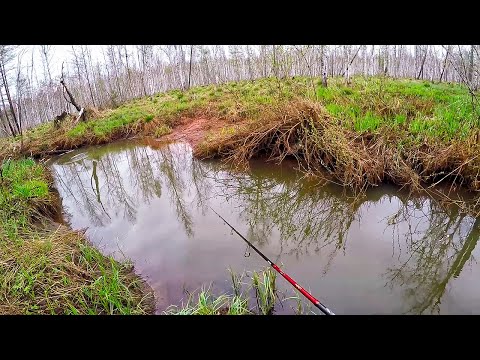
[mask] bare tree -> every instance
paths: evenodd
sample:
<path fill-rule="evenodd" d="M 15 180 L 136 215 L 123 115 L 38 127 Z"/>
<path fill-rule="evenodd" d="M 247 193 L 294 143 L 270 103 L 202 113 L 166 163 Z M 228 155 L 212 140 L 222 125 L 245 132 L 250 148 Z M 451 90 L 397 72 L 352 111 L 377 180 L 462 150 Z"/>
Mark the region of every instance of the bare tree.
<path fill-rule="evenodd" d="M 417 77 L 416 75 L 416 79 L 420 79 L 421 77 L 423 80 L 424 65 L 427 57 L 428 51 L 428 44 L 425 48 L 425 49 L 421 63 L 419 71 Z"/>
<path fill-rule="evenodd" d="M 76 120 L 77 122 L 80 118 L 84 121 L 86 121 L 86 116 L 84 108 L 79 106 L 74 97 L 66 85 L 63 70 L 63 63 L 62 65 L 62 73 L 61 77 L 60 82 L 68 96 L 68 100 L 64 93 L 64 96 L 65 100 L 69 103 L 73 105 L 78 112 L 79 114 Z"/>
<path fill-rule="evenodd" d="M 449 44 L 446 48 L 446 52 L 445 57 L 444 59 L 442 68 L 439 81 L 441 82 L 443 78 L 447 64 L 447 60 L 450 52 L 451 51 L 451 47 Z"/>
<path fill-rule="evenodd" d="M 357 49 L 353 57 L 349 60 L 348 59 L 348 53 L 347 56 L 347 63 L 346 68 L 342 75 L 342 76 L 346 76 L 346 80 L 347 84 L 350 84 L 350 67 L 354 61 L 358 54 L 362 46 L 360 45 Z"/>
<path fill-rule="evenodd" d="M 9 106 L 10 114 L 13 120 L 13 126 L 15 129 L 15 135 L 20 134 L 21 131 L 17 114 L 15 110 L 13 99 L 10 92 L 9 84 L 7 78 L 7 65 L 14 57 L 14 53 L 17 47 L 11 46 L 0 45 L 0 74 L 2 81 L 3 88 L 7 97 L 8 102 Z M 2 103 L 5 111 L 5 105 L 3 102 L 3 95 L 2 97 Z M 7 117 L 8 120 L 8 114 Z"/>
<path fill-rule="evenodd" d="M 188 84 L 188 89 L 190 88 L 191 80 L 192 65 L 193 57 L 193 45 L 191 45 L 190 48 L 190 58 L 189 63 L 190 63 L 189 67 Z"/>

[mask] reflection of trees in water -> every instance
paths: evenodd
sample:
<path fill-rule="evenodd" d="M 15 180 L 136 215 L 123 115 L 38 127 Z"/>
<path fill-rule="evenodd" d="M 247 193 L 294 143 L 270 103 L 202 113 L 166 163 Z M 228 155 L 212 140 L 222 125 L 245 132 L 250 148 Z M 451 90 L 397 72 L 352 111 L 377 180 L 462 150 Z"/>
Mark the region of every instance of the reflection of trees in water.
<path fill-rule="evenodd" d="M 114 211 L 118 211 L 119 209 L 123 209 L 123 218 L 129 220 L 130 222 L 134 222 L 136 218 L 136 209 L 138 196 L 140 195 L 138 190 L 136 194 L 128 192 L 126 189 L 123 176 L 132 174 L 132 170 L 129 166 L 129 170 L 126 175 L 125 172 L 121 172 L 118 167 L 118 164 L 123 162 L 128 161 L 128 153 L 133 150 L 127 150 L 126 152 L 120 153 L 109 153 L 104 155 L 99 159 L 102 170 L 105 177 L 106 196 L 109 210 Z"/>
<path fill-rule="evenodd" d="M 64 194 L 68 195 L 73 201 L 75 205 L 75 211 L 87 216 L 92 223 L 97 226 L 104 226 L 110 222 L 111 218 L 110 212 L 114 210 L 123 209 L 124 217 L 132 221 L 135 219 L 136 212 L 133 194 L 129 194 L 125 188 L 122 176 L 117 164 L 122 161 L 120 154 L 106 154 L 100 157 L 93 156 L 89 159 L 83 159 L 57 166 L 55 168 L 58 175 L 56 178 L 60 188 Z"/>
<path fill-rule="evenodd" d="M 334 245 L 323 273 L 328 271 L 333 258 L 339 249 L 345 249 L 347 234 L 354 220 L 360 221 L 361 215 L 380 202 L 393 198 L 398 201 L 398 211 L 388 217 L 387 230 L 392 232 L 393 252 L 398 245 L 399 252 L 397 256 L 402 265 L 388 271 L 389 285 L 406 288 L 405 295 L 408 301 L 414 303 L 407 312 L 422 313 L 429 308 L 437 309 L 450 278 L 458 276 L 469 259 L 473 259 L 472 254 L 480 235 L 480 219 L 473 219 L 453 209 L 447 210 L 431 199 L 409 197 L 399 192 L 395 196 L 385 195 L 380 189 L 364 199 L 348 200 L 343 196 L 329 192 L 327 188 L 313 188 L 306 182 L 288 178 L 263 177 L 254 175 L 230 174 L 223 173 L 214 180 L 222 185 L 217 195 L 232 200 L 240 210 L 241 216 L 249 225 L 249 239 L 259 244 L 266 243 L 276 228 L 280 234 L 281 253 L 301 255 L 313 250 L 315 252 L 330 244 Z"/>
<path fill-rule="evenodd" d="M 323 273 L 328 271 L 334 257 L 339 249 L 345 249 L 347 235 L 353 221 L 360 220 L 361 214 L 367 212 L 369 207 L 390 197 L 379 191 L 359 201 L 349 201 L 344 197 L 328 192 L 328 188 L 312 188 L 305 182 L 240 175 L 231 175 L 225 183 L 224 192 L 235 199 L 245 220 L 249 223 L 251 239 L 259 243 L 268 241 L 274 228 L 279 230 L 282 249 L 288 247 L 287 254 L 302 255 L 311 250 L 316 252 L 331 243 L 333 246 Z M 469 259 L 473 259 L 472 254 L 480 235 L 480 219 L 474 219 L 453 209 L 447 210 L 431 199 L 415 199 L 399 192 L 394 197 L 398 202 L 398 211 L 390 216 L 387 227 L 392 233 L 394 252 L 397 243 L 400 251 L 398 260 L 405 259 L 398 268 L 388 270 L 389 284 L 406 288 L 405 293 L 408 302 L 414 303 L 407 312 L 422 313 L 429 308 L 438 310 L 438 306 L 450 279 L 458 276 Z"/>
<path fill-rule="evenodd" d="M 184 196 L 185 198 L 184 190 L 188 188 L 182 176 L 182 174 L 189 172 L 188 166 L 191 155 L 190 151 L 186 148 L 184 144 L 177 144 L 177 148 L 171 146 L 162 148 L 158 153 L 161 160 L 160 169 L 164 176 L 164 180 L 169 190 L 171 204 L 175 209 L 179 220 L 183 225 L 187 235 L 189 237 L 193 236 L 192 224 L 193 224 L 191 216 L 188 211 L 188 207 L 185 202 Z"/>
<path fill-rule="evenodd" d="M 103 226 L 109 222 L 112 211 L 123 212 L 123 217 L 133 222 L 140 201 L 147 202 L 162 195 L 162 186 L 166 190 L 170 203 L 188 236 L 193 236 L 193 218 L 191 212 L 195 207 L 205 213 L 208 208 L 209 199 L 213 196 L 225 199 L 238 211 L 242 220 L 248 224 L 248 239 L 259 245 L 266 244 L 278 231 L 280 238 L 280 254 L 290 254 L 299 257 L 310 252 L 319 252 L 322 248 L 329 249 L 328 260 L 323 269 L 326 273 L 339 250 L 345 250 L 349 229 L 354 221 L 361 221 L 361 216 L 380 202 L 393 198 L 398 204 L 398 211 L 388 217 L 386 230 L 392 233 L 393 244 L 392 249 L 400 265 L 387 270 L 388 285 L 405 288 L 405 296 L 412 305 L 408 312 L 421 313 L 430 308 L 437 309 L 450 278 L 457 276 L 470 258 L 479 236 L 480 222 L 453 210 L 445 211 L 435 201 L 409 198 L 401 193 L 387 195 L 380 189 L 373 191 L 364 199 L 347 199 L 343 193 L 336 193 L 329 187 L 320 187 L 308 181 L 300 181 L 296 174 L 276 170 L 266 173 L 265 167 L 247 174 L 230 171 L 218 163 L 193 159 L 190 147 L 185 144 L 175 144 L 156 150 L 141 146 L 128 148 L 119 152 L 111 152 L 56 167 L 58 184 L 65 194 L 71 197 L 78 211 L 85 213 L 96 226 Z"/>
<path fill-rule="evenodd" d="M 437 202 L 429 200 L 421 201 L 406 201 L 390 219 L 387 227 L 393 227 L 394 241 L 400 244 L 401 237 L 406 250 L 400 265 L 387 271 L 388 284 L 390 287 L 399 286 L 405 288 L 404 293 L 407 303 L 411 304 L 406 313 L 422 314 L 429 309 L 431 313 L 440 311 L 440 303 L 450 279 L 458 276 L 469 259 L 473 260 L 472 252 L 476 245 L 480 234 L 480 219 L 474 219 L 458 212 L 456 209 L 451 209 L 447 212 L 439 206 Z M 403 256 L 399 255 L 399 259 Z"/>
<path fill-rule="evenodd" d="M 142 203 L 148 203 L 154 198 L 160 198 L 162 194 L 162 184 L 166 187 L 171 203 L 188 236 L 193 236 L 191 216 L 188 211 L 188 206 L 185 202 L 185 192 L 188 188 L 184 178 L 186 173 L 192 173 L 197 191 L 208 186 L 197 179 L 201 175 L 202 169 L 192 160 L 191 152 L 178 145 L 174 147 L 165 147 L 159 151 L 155 151 L 147 147 L 137 146 L 116 151 L 105 152 L 99 155 L 93 150 L 89 153 L 89 157 L 68 162 L 62 161 L 61 166 L 55 166 L 57 183 L 63 194 L 71 198 L 75 206 L 75 211 L 87 217 L 95 226 L 104 226 L 109 223 L 114 213 L 133 223 L 136 219 L 138 206 Z"/>
<path fill-rule="evenodd" d="M 153 166 L 157 164 L 158 154 L 151 152 L 151 150 L 145 147 L 135 147 L 126 151 L 129 170 L 128 174 L 130 178 L 130 182 L 133 187 L 138 189 L 137 194 L 142 197 L 143 202 L 148 203 L 150 202 L 152 198 L 161 197 L 161 182 L 160 178 L 156 178 L 155 175 L 157 168 Z"/>
<path fill-rule="evenodd" d="M 271 174 L 267 177 L 255 172 L 249 175 L 229 173 L 224 173 L 214 180 L 223 186 L 217 186 L 218 191 L 215 195 L 232 199 L 239 209 L 241 216 L 249 225 L 248 236 L 251 241 L 260 245 L 268 243 L 275 229 L 280 233 L 280 253 L 294 254 L 298 257 L 312 251 L 317 252 L 330 244 L 335 244 L 330 255 L 331 260 L 339 248 L 344 248 L 350 226 L 359 214 L 358 209 L 361 203 L 348 200 L 344 197 L 330 193 L 327 187 L 319 187 L 305 181 L 300 181 L 295 177 L 276 176 Z"/>
<path fill-rule="evenodd" d="M 191 177 L 190 181 L 187 180 L 187 184 L 189 184 L 194 188 L 195 194 L 196 203 L 196 207 L 201 209 L 204 215 L 208 208 L 207 201 L 208 197 L 211 193 L 211 186 L 210 182 L 206 180 L 212 170 L 212 166 L 206 166 L 206 164 L 191 157 L 190 158 L 190 169 Z"/>
<path fill-rule="evenodd" d="M 95 193 L 90 191 L 86 186 L 90 185 L 85 176 L 85 168 L 89 166 L 82 166 L 75 164 L 70 164 L 55 168 L 57 182 L 57 186 L 62 193 L 68 195 L 75 205 L 75 209 L 83 215 L 86 215 L 95 226 L 105 226 L 105 220 L 103 215 L 104 211 L 101 203 Z"/>

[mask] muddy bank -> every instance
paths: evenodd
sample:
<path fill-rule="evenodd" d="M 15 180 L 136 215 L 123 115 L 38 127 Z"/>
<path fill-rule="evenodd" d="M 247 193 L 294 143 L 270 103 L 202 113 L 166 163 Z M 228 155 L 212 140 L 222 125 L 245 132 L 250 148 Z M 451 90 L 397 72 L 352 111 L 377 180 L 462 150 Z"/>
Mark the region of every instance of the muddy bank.
<path fill-rule="evenodd" d="M 216 118 L 197 117 L 199 118 L 183 118 L 176 127 L 174 127 L 171 134 L 162 137 L 161 139 L 167 142 L 184 141 L 188 143 L 193 147 L 195 147 L 204 140 L 207 133 L 210 132 L 218 132 L 229 123 L 223 120 Z"/>

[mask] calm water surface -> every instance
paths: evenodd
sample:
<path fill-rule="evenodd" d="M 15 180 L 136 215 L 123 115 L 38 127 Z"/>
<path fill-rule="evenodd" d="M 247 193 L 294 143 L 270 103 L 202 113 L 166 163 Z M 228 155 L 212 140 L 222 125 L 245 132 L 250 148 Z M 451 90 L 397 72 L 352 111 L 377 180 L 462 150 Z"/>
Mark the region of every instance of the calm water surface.
<path fill-rule="evenodd" d="M 153 147 L 132 142 L 122 142 L 74 151 L 57 158 L 52 163 L 57 188 L 61 194 L 66 218 L 75 229 L 87 229 L 87 235 L 101 251 L 119 258 L 126 257 L 133 261 L 137 272 L 143 276 L 155 290 L 158 313 L 186 299 L 185 290 L 192 291 L 210 283 L 214 292 L 231 291 L 229 268 L 238 273 L 264 269 L 266 264 L 253 250 L 249 257 L 245 243 L 235 234 L 209 209 L 210 205 L 269 257 L 337 314 L 480 314 L 480 266 L 476 260 L 479 254 L 480 220 L 460 214 L 454 208 L 447 212 L 427 198 L 410 199 L 393 187 L 383 186 L 369 192 L 366 198 L 356 204 L 337 187 L 331 186 L 320 187 L 304 179 L 292 167 L 254 162 L 250 173 L 239 173 L 230 170 L 217 161 L 200 161 L 193 158 L 191 149 L 187 144 L 179 143 Z M 293 294 L 292 287 L 280 276 L 276 282 L 287 297 Z M 294 302 L 286 301 L 277 313 L 293 313 Z"/>

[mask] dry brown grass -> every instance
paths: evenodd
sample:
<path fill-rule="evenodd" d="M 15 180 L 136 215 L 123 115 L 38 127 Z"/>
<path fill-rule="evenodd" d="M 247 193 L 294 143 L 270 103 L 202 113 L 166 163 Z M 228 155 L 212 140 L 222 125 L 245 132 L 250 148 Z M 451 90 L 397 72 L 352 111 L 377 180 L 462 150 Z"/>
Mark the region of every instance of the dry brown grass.
<path fill-rule="evenodd" d="M 295 157 L 304 170 L 310 172 L 321 170 L 326 170 L 338 183 L 356 190 L 379 184 L 388 176 L 396 178 L 401 178 L 394 170 L 406 166 L 405 162 L 396 159 L 395 165 L 390 174 L 387 163 L 391 156 L 386 150 L 385 143 L 377 142 L 372 138 L 357 135 L 352 131 L 348 131 L 332 117 L 317 103 L 300 99 L 292 102 L 285 103 L 280 106 L 270 107 L 262 114 L 262 119 L 258 121 L 247 123 L 239 127 L 224 139 L 214 136 L 198 146 L 195 150 L 195 154 L 200 157 L 220 156 L 240 167 L 247 167 L 249 159 L 261 155 L 267 155 L 269 160 L 280 162 L 287 156 Z"/>
<path fill-rule="evenodd" d="M 246 121 L 237 126 L 231 125 L 216 133 L 211 134 L 206 140 L 195 148 L 195 155 L 201 158 L 220 157 L 242 169 L 248 168 L 248 159 L 259 156 L 267 156 L 268 160 L 280 162 L 286 157 L 295 157 L 302 169 L 311 175 L 328 172 L 332 181 L 360 193 L 368 188 L 386 182 L 406 187 L 413 191 L 423 191 L 425 187 L 448 182 L 453 188 L 466 187 L 475 192 L 479 192 L 480 152 L 479 144 L 475 140 L 477 135 L 473 134 L 465 141 L 454 141 L 447 146 L 432 142 L 426 142 L 421 145 L 412 144 L 400 148 L 402 136 L 396 132 L 382 131 L 374 134 L 368 133 L 360 134 L 346 128 L 326 111 L 320 104 L 304 99 L 298 99 L 274 106 L 266 107 L 260 118 L 253 121 Z"/>

